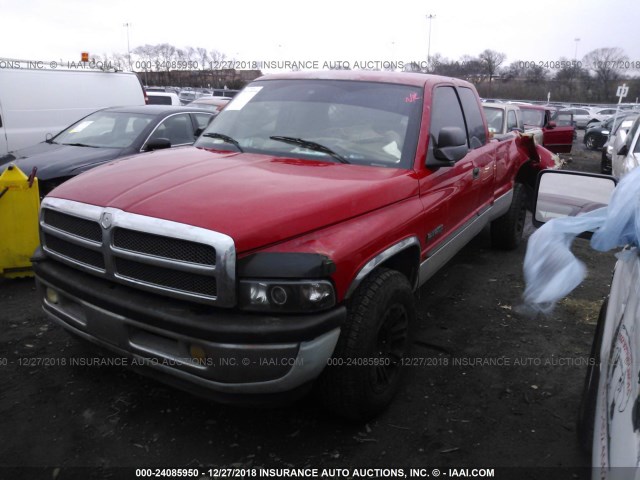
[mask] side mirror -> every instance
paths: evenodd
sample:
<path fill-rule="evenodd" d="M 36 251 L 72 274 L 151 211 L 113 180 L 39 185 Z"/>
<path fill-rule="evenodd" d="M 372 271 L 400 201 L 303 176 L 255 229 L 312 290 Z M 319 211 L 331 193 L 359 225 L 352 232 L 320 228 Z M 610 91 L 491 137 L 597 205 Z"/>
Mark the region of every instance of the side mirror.
<path fill-rule="evenodd" d="M 624 156 L 625 156 L 628 154 L 629 148 L 628 150 L 628 146 L 626 143 L 617 151 L 617 155 Z"/>
<path fill-rule="evenodd" d="M 150 151 L 168 148 L 172 147 L 171 146 L 171 141 L 166 138 L 158 138 L 148 141 L 144 148 L 144 151 Z"/>
<path fill-rule="evenodd" d="M 577 216 L 608 205 L 612 193 L 616 185 L 616 180 L 611 176 L 570 171 L 558 170 L 544 170 L 539 173 L 537 182 L 534 215 L 532 219 L 534 226 L 538 227 L 552 219 L 570 216 Z"/>
<path fill-rule="evenodd" d="M 547 128 L 552 129 L 556 127 L 557 125 L 555 121 L 549 121 L 546 126 Z"/>
<path fill-rule="evenodd" d="M 460 127 L 443 127 L 438 134 L 438 139 L 436 144 L 434 147 L 434 154 L 435 158 L 443 162 L 447 162 L 449 165 L 453 165 L 457 161 L 461 159 L 467 154 L 468 150 L 466 134 Z"/>

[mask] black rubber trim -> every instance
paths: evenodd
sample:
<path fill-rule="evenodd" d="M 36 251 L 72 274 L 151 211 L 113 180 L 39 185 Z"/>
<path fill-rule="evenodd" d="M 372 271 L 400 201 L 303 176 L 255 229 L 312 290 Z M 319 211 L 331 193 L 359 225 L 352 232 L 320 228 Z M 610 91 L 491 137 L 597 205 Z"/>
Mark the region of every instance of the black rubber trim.
<path fill-rule="evenodd" d="M 60 290 L 110 312 L 159 328 L 200 339 L 218 342 L 247 343 L 279 343 L 308 341 L 342 325 L 346 319 L 346 307 L 340 306 L 313 315 L 281 315 L 255 314 L 204 306 L 138 290 L 81 272 L 49 259 L 43 259 L 37 251 L 33 258 L 33 268 L 38 282 L 48 284 Z"/>
<path fill-rule="evenodd" d="M 277 253 L 261 253 L 253 254 L 238 260 L 237 265 L 237 278 L 325 278 L 334 273 L 336 268 L 332 260 L 325 256 L 320 254 L 304 253 Z"/>

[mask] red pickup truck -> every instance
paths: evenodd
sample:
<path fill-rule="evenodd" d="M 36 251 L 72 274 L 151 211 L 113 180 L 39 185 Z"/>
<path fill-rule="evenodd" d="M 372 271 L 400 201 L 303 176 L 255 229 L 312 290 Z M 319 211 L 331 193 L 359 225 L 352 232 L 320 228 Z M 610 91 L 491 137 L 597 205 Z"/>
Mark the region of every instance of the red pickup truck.
<path fill-rule="evenodd" d="M 64 183 L 43 200 L 40 219 L 41 248 L 32 259 L 45 313 L 75 334 L 130 359 L 132 366 L 178 387 L 224 401 L 253 403 L 290 398 L 314 387 L 329 408 L 349 418 L 371 418 L 387 406 L 398 389 L 411 341 L 411 326 L 417 321 L 414 292 L 486 225 L 491 224 L 492 240 L 500 248 L 515 248 L 521 239 L 528 197 L 539 169 L 554 167 L 557 157 L 533 142 L 531 135 L 491 142 L 475 88 L 465 81 L 423 74 L 343 71 L 269 75 L 256 80 L 235 97 L 192 146 L 141 154 L 124 162 L 113 162 Z"/>

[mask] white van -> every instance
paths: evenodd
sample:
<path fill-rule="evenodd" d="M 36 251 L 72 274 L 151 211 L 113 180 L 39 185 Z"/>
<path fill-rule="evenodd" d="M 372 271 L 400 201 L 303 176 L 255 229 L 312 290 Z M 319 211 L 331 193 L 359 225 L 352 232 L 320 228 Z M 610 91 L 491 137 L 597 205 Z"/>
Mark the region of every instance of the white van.
<path fill-rule="evenodd" d="M 12 151 L 44 141 L 48 133 L 54 135 L 79 119 L 101 108 L 117 106 L 144 105 L 146 101 L 142 85 L 135 73 L 94 70 L 79 68 L 75 69 L 51 68 L 44 62 L 29 62 L 17 60 L 0 59 L 0 156 Z"/>

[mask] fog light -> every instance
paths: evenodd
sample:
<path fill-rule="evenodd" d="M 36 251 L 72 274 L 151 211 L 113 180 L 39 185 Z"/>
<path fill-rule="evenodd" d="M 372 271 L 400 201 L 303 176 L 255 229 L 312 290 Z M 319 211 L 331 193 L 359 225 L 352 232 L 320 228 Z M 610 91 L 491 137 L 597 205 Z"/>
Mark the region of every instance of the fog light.
<path fill-rule="evenodd" d="M 58 304 L 60 299 L 59 296 L 58 292 L 51 288 L 47 287 L 46 292 L 46 297 L 49 303 L 54 304 Z"/>

